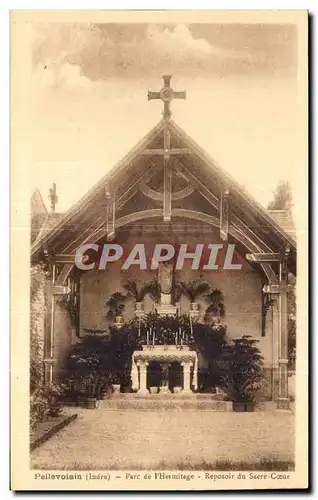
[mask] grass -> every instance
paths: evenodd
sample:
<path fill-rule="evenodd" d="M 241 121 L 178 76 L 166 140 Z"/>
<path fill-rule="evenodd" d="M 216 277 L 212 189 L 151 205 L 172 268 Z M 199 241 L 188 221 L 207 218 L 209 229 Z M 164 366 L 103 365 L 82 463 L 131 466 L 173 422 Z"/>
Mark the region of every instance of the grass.
<path fill-rule="evenodd" d="M 170 464 L 167 462 L 159 462 L 157 466 L 151 466 L 151 470 L 156 470 L 160 471 L 165 470 L 175 470 L 188 471 L 192 470 L 197 471 L 201 470 L 206 471 L 293 471 L 295 467 L 294 462 L 286 462 L 264 459 L 259 460 L 261 461 L 253 462 L 242 462 L 218 461 L 211 463 L 204 461 L 191 464 L 180 462 L 176 464 Z M 40 466 L 35 463 L 32 467 L 33 469 L 50 470 L 121 470 L 121 468 L 115 466 L 111 468 L 107 466 L 104 467 L 99 464 L 87 463 L 88 464 L 75 462 L 71 465 L 58 468 L 52 467 L 46 467 Z M 144 467 L 140 466 L 140 464 L 132 464 L 129 468 L 131 470 L 144 470 Z M 126 466 L 125 470 L 129 469 Z"/>

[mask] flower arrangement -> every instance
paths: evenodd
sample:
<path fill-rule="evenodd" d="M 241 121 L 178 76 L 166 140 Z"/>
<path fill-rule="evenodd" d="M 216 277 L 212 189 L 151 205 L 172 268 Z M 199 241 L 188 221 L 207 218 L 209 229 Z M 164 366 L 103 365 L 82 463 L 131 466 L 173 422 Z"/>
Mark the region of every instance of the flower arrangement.
<path fill-rule="evenodd" d="M 179 316 L 169 316 L 171 315 L 162 316 L 157 313 L 148 313 L 140 322 L 140 326 L 139 335 L 137 341 L 140 345 L 150 344 L 163 345 L 180 345 L 188 343 L 191 339 L 191 326 L 189 317 L 185 315 Z"/>
<path fill-rule="evenodd" d="M 121 316 L 125 306 L 125 301 L 127 300 L 127 296 L 123 294 L 120 292 L 114 292 L 108 299 L 106 303 L 106 305 L 109 309 L 107 315 L 108 318 L 112 319 L 112 318 Z"/>

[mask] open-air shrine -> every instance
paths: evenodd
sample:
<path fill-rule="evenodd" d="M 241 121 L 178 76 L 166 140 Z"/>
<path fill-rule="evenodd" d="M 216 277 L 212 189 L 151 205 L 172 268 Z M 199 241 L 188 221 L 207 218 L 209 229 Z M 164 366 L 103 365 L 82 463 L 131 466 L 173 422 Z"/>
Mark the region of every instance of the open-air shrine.
<path fill-rule="evenodd" d="M 261 398 L 276 404 L 279 409 L 289 409 L 288 379 L 287 298 L 291 289 L 287 278 L 296 275 L 296 245 L 292 223 L 284 211 L 267 211 L 253 199 L 171 119 L 170 102 L 175 98 L 186 98 L 185 92 L 174 92 L 170 85 L 171 76 L 165 76 L 162 91 L 148 93 L 148 99 L 161 99 L 164 103 L 163 119 L 117 165 L 74 206 L 65 214 L 56 213 L 56 185 L 51 191 L 51 213 L 47 213 L 38 190 L 32 200 L 32 264 L 46 269 L 48 280 L 42 296 L 47 311 L 39 328 L 43 342 L 46 383 L 62 380 L 67 371 L 71 352 L 81 352 L 83 345 L 104 336 L 111 352 L 106 354 L 102 368 L 112 379 L 114 392 L 108 401 L 133 398 L 154 399 L 164 406 L 164 400 L 188 397 L 199 398 L 201 408 L 207 408 L 212 400 L 228 399 L 248 402 L 247 390 L 238 395 L 239 385 L 247 387 L 249 382 L 241 375 L 258 366 L 263 358 Z M 99 269 L 100 254 L 96 249 L 109 242 L 123 246 L 123 255 L 128 255 L 134 245 L 142 243 L 150 256 L 156 244 L 170 244 L 179 252 L 185 250 L 184 263 L 181 269 L 176 266 L 176 257 L 159 263 L 155 271 L 132 265 L 123 270 L 123 257 L 107 264 L 107 269 Z M 204 245 L 220 245 L 213 267 L 207 270 L 208 256 L 201 254 L 198 266 L 192 266 L 197 243 Z M 214 377 L 220 354 L 219 347 L 225 346 L 225 365 L 231 372 L 223 374 L 224 388 Z M 76 265 L 76 252 L 86 244 L 85 271 Z M 233 249 L 230 270 L 223 265 L 229 246 Z M 92 372 L 89 381 L 93 384 L 96 372 Z M 222 392 L 232 385 L 225 398 Z"/>

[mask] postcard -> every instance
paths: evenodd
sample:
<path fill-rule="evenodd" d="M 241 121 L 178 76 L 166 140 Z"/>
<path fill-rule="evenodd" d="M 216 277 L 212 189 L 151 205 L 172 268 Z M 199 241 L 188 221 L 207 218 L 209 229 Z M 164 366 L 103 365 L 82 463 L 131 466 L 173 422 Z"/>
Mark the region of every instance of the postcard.
<path fill-rule="evenodd" d="M 308 224 L 307 217 L 308 165 L 307 109 L 308 15 L 303 11 L 11 11 L 11 301 L 11 489 L 16 490 L 186 491 L 296 489 L 308 488 L 308 342 L 307 319 Z"/>

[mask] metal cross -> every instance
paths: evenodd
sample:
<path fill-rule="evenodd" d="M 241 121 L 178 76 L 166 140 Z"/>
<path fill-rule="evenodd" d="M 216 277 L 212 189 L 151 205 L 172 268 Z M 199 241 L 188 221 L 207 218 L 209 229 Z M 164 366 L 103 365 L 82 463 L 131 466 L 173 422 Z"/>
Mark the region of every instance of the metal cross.
<path fill-rule="evenodd" d="M 55 212 L 55 208 L 58 201 L 58 198 L 56 190 L 56 185 L 57 184 L 53 183 L 53 187 L 49 189 L 49 194 L 48 198 L 50 199 L 51 203 L 51 211 L 54 212 Z"/>
<path fill-rule="evenodd" d="M 170 103 L 173 99 L 186 99 L 186 91 L 182 91 L 178 92 L 173 90 L 170 85 L 170 83 L 172 76 L 170 75 L 164 75 L 163 77 L 164 83 L 164 87 L 158 92 L 148 91 L 148 100 L 160 99 L 164 102 L 164 106 L 163 117 L 168 120 L 171 116 Z"/>

